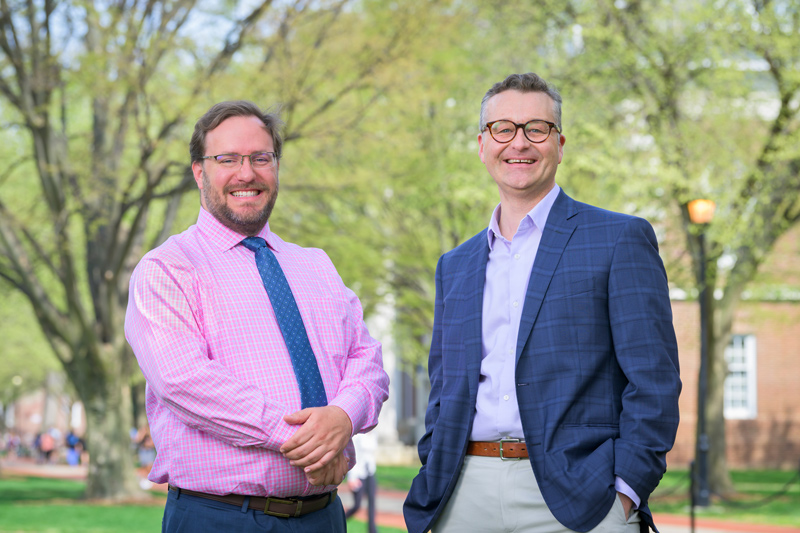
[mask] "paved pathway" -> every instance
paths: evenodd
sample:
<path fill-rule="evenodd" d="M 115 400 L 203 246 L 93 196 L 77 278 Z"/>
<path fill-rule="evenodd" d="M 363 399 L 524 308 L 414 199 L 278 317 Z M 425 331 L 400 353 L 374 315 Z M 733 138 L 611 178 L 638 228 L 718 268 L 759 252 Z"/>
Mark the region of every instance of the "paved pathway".
<path fill-rule="evenodd" d="M 86 467 L 72 467 L 64 465 L 39 465 L 28 462 L 16 461 L 18 462 L 0 462 L 0 475 L 18 475 L 67 479 L 86 479 Z M 695 533 L 800 533 L 800 528 L 767 525 L 741 524 L 728 521 L 698 518 L 696 524 Z M 402 506 L 405 496 L 405 492 L 384 490 L 379 488 L 377 496 L 377 509 L 376 518 L 379 525 L 405 530 L 405 526 L 402 516 Z M 655 514 L 655 520 L 661 533 L 691 533 L 689 516 L 667 515 Z M 340 492 L 344 504 L 346 508 L 351 504 L 352 499 L 345 486 Z M 153 485 L 151 490 L 166 491 L 165 485 Z M 363 509 L 355 516 L 362 520 L 366 520 L 365 510 Z"/>

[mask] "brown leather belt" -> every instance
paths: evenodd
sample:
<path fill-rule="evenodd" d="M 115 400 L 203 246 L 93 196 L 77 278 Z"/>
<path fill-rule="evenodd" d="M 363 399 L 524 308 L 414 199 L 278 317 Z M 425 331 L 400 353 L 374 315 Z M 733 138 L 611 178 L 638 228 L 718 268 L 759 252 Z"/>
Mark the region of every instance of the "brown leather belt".
<path fill-rule="evenodd" d="M 473 455 L 487 457 L 498 457 L 504 460 L 517 460 L 529 457 L 526 444 L 518 439 L 502 439 L 504 440 L 492 442 L 470 441 L 467 447 L 466 455 Z"/>
<path fill-rule="evenodd" d="M 337 489 L 331 492 L 306 498 L 290 498 L 260 497 L 250 496 L 248 508 L 260 511 L 272 516 L 284 518 L 303 516 L 324 508 L 337 496 Z M 212 500 L 242 507 L 247 496 L 232 494 L 218 495 L 182 489 L 169 484 L 169 490 L 183 494 Z"/>

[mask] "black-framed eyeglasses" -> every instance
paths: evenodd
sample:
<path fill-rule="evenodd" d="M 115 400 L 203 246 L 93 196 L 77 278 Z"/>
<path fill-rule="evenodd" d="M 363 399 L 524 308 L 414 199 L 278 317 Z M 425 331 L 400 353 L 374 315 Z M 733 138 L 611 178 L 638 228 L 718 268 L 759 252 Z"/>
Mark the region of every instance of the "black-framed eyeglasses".
<path fill-rule="evenodd" d="M 232 153 L 213 156 L 205 156 L 200 159 L 210 159 L 215 160 L 221 167 L 229 169 L 234 169 L 242 166 L 245 158 L 249 159 L 250 163 L 253 168 L 264 168 L 269 166 L 277 160 L 277 154 L 274 152 L 258 152 L 246 155 Z"/>
<path fill-rule="evenodd" d="M 523 130 L 524 135 L 531 143 L 543 143 L 549 136 L 553 128 L 560 134 L 562 130 L 553 122 L 542 120 L 531 120 L 524 124 L 518 124 L 508 120 L 498 120 L 489 122 L 485 126 L 484 131 L 488 129 L 492 138 L 497 142 L 502 143 L 507 143 L 513 140 L 519 128 Z"/>

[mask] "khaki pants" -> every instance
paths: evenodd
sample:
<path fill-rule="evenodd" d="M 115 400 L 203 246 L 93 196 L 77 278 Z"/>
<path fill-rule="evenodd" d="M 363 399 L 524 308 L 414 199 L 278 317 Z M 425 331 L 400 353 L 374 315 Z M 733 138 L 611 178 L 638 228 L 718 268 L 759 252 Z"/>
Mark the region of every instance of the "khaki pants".
<path fill-rule="evenodd" d="M 455 489 L 442 514 L 433 527 L 432 533 L 568 533 L 572 531 L 560 524 L 548 509 L 542 497 L 530 464 L 528 460 L 506 461 L 491 457 L 467 456 Z M 598 526 L 588 533 L 639 533 L 639 514 L 636 510 L 626 519 L 621 501 L 618 496 L 609 513 Z"/>

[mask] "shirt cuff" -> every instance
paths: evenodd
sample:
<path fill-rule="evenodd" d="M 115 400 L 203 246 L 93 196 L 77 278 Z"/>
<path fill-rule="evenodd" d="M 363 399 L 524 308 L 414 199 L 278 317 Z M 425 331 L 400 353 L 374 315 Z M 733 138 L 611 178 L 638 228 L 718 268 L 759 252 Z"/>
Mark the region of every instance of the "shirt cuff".
<path fill-rule="evenodd" d="M 362 412 L 357 403 L 344 395 L 345 394 L 340 394 L 327 405 L 329 405 L 338 407 L 343 410 L 350 420 L 351 424 L 351 438 L 362 430 L 362 426 L 364 423 L 364 416 L 359 416 Z"/>
<path fill-rule="evenodd" d="M 633 501 L 633 505 L 632 510 L 638 509 L 641 502 L 641 500 L 632 488 L 620 477 L 616 475 L 615 482 L 615 490 L 629 497 Z"/>

